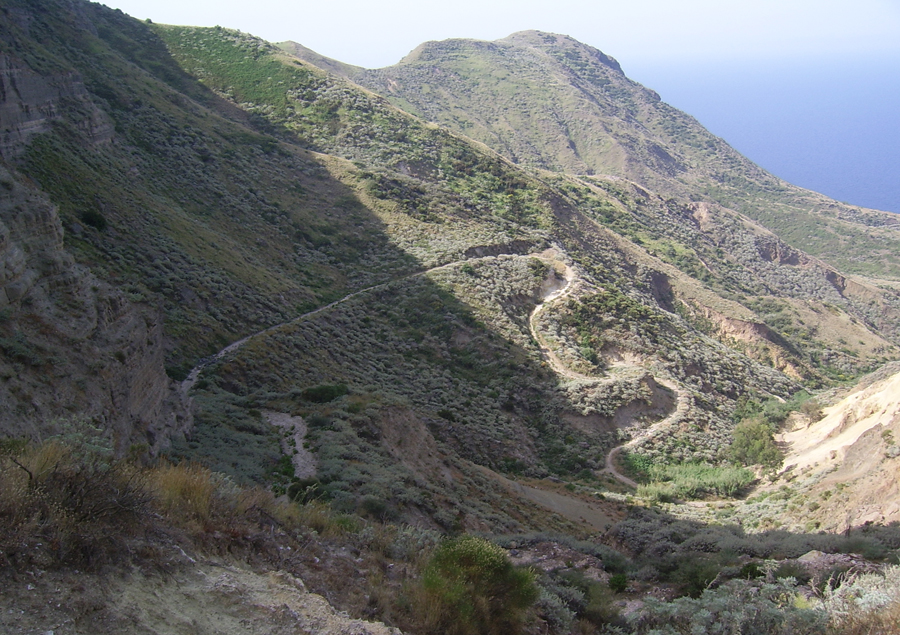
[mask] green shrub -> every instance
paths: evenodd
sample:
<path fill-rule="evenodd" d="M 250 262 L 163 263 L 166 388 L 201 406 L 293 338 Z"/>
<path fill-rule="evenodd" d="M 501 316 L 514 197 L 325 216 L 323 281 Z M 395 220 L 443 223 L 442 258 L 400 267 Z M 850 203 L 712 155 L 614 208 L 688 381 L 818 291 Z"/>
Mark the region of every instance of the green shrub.
<path fill-rule="evenodd" d="M 800 563 L 792 561 L 785 561 L 780 564 L 774 572 L 775 579 L 784 579 L 791 578 L 801 584 L 805 584 L 809 582 L 812 577 L 806 567 Z"/>
<path fill-rule="evenodd" d="M 734 439 L 729 449 L 729 453 L 732 460 L 743 465 L 760 465 L 777 470 L 783 460 L 783 453 L 776 444 L 773 435 L 773 429 L 766 422 L 759 418 L 753 418 L 742 421 L 734 430 Z"/>
<path fill-rule="evenodd" d="M 425 570 L 422 580 L 425 602 L 423 618 L 427 632 L 451 635 L 470 635 L 481 634 L 510 635 L 520 631 L 526 612 L 539 597 L 533 571 L 514 568 L 503 549 L 481 538 L 470 536 L 463 536 L 442 543 L 436 550 Z"/>
<path fill-rule="evenodd" d="M 637 475 L 651 480 L 649 484 L 639 486 L 637 494 L 647 500 L 659 502 L 670 502 L 676 499 L 692 499 L 714 494 L 719 496 L 734 497 L 754 481 L 754 474 L 749 470 L 742 468 L 714 466 L 700 463 L 660 464 L 647 463 Z M 632 460 L 631 465 L 636 466 L 641 463 Z"/>
<path fill-rule="evenodd" d="M 682 597 L 668 603 L 652 597 L 646 597 L 644 608 L 627 616 L 634 635 L 652 634 L 657 635 L 760 635 L 764 634 L 795 635 L 817 635 L 825 631 L 827 614 L 823 611 L 795 606 L 796 590 L 788 581 L 780 580 L 773 584 L 732 580 L 715 589 L 706 589 L 699 598 Z"/>
<path fill-rule="evenodd" d="M 815 399 L 809 399 L 802 404 L 799 410 L 813 422 L 817 422 L 824 417 L 824 412 L 820 404 Z"/>
<path fill-rule="evenodd" d="M 681 585 L 688 596 L 695 598 L 699 597 L 717 577 L 721 570 L 720 565 L 710 558 L 700 557 L 693 554 L 689 554 L 682 557 L 678 569 L 674 572 L 672 577 Z"/>
<path fill-rule="evenodd" d="M 303 398 L 314 403 L 327 403 L 347 394 L 349 391 L 347 386 L 342 383 L 337 385 L 321 385 L 307 388 L 302 391 Z"/>
<path fill-rule="evenodd" d="M 615 592 L 619 593 L 623 592 L 627 588 L 628 582 L 627 576 L 623 573 L 619 573 L 610 577 L 609 584 L 609 588 Z"/>

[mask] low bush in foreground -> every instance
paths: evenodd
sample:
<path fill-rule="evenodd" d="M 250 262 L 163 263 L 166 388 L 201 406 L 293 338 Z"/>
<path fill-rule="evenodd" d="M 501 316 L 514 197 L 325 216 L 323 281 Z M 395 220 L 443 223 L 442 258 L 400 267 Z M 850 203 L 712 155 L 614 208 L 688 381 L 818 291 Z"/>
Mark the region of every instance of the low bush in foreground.
<path fill-rule="evenodd" d="M 659 635 L 706 634 L 883 634 L 900 632 L 900 566 L 886 566 L 881 573 L 862 575 L 851 570 L 802 590 L 797 580 L 808 574 L 794 562 L 775 562 L 775 553 L 795 557 L 813 548 L 859 552 L 877 537 L 776 534 L 745 535 L 734 529 L 675 521 L 650 508 L 617 526 L 616 539 L 630 548 L 636 559 L 632 564 L 609 548 L 596 543 L 542 535 L 506 537 L 509 547 L 546 543 L 599 558 L 610 579 L 606 583 L 569 564 L 537 576 L 532 570 L 514 568 L 503 548 L 483 538 L 464 536 L 440 542 L 440 532 L 370 521 L 355 515 L 339 513 L 320 500 L 298 505 L 258 487 L 241 487 L 222 474 L 188 462 L 147 467 L 78 445 L 55 440 L 38 445 L 0 440 L 0 572 L 14 579 L 26 571 L 70 568 L 85 571 L 135 565 L 164 570 L 194 562 L 189 553 L 237 557 L 261 571 L 282 570 L 302 578 L 310 590 L 326 596 L 336 608 L 358 617 L 381 620 L 416 635 L 513 635 L 521 632 Z M 622 618 L 617 597 L 630 600 L 649 580 L 690 596 L 666 602 L 643 596 L 644 606 Z M 883 552 L 898 545 L 893 527 L 885 527 Z M 737 553 L 769 560 L 749 564 Z"/>
<path fill-rule="evenodd" d="M 633 635 L 820 635 L 827 625 L 827 614 L 823 611 L 804 607 L 790 581 L 778 581 L 774 584 L 732 580 L 715 589 L 708 589 L 698 598 L 681 597 L 668 603 L 648 596 L 644 609 L 629 616 L 629 624 Z"/>
<path fill-rule="evenodd" d="M 437 548 L 426 568 L 422 580 L 422 605 L 426 632 L 451 635 L 512 634 L 519 632 L 527 609 L 539 598 L 533 571 L 513 568 L 504 549 L 484 539 L 471 536 L 463 536 L 443 543 Z"/>

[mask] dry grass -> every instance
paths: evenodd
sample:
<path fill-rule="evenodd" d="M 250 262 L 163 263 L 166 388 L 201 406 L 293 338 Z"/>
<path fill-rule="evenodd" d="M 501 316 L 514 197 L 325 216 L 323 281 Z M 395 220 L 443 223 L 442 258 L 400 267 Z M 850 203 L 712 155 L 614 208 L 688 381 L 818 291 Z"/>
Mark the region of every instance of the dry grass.
<path fill-rule="evenodd" d="M 317 501 L 302 506 L 279 499 L 263 488 L 239 487 L 228 478 L 201 465 L 188 462 L 177 464 L 163 462 L 150 468 L 78 450 L 54 440 L 43 444 L 5 443 L 0 449 L 0 568 L 20 569 L 35 564 L 45 567 L 72 565 L 85 567 L 111 562 L 128 562 L 135 553 L 144 552 L 139 545 L 161 535 L 201 551 L 259 556 L 279 553 L 278 540 L 295 546 L 306 542 L 308 538 L 349 540 L 367 525 L 360 518 L 334 512 L 328 505 Z M 385 552 L 393 533 L 384 528 L 367 530 L 378 552 Z"/>
<path fill-rule="evenodd" d="M 829 633 L 833 635 L 895 635 L 900 632 L 900 602 L 894 602 L 886 607 L 863 613 L 849 615 L 829 629 Z"/>
<path fill-rule="evenodd" d="M 151 471 L 148 481 L 155 500 L 162 511 L 171 518 L 176 518 L 183 522 L 186 520 L 202 524 L 209 520 L 212 508 L 213 498 L 216 492 L 216 486 L 213 473 L 208 469 L 197 464 L 182 463 L 177 465 L 163 464 Z"/>
<path fill-rule="evenodd" d="M 67 564 L 88 568 L 116 560 L 124 538 L 140 532 L 140 520 L 148 514 L 150 498 L 144 487 L 144 473 L 126 462 L 108 463 L 97 457 L 79 457 L 68 446 L 52 441 L 38 446 L 7 447 L 0 457 L 0 523 L 4 527 L 0 537 L 0 565 L 21 568 L 33 565 L 47 567 L 57 564 Z"/>

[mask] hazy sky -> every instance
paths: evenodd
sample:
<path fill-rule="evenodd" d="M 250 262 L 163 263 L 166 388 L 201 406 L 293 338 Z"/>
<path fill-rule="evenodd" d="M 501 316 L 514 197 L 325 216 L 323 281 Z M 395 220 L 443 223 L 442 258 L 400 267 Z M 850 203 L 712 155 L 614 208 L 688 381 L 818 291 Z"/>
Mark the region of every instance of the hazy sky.
<path fill-rule="evenodd" d="M 326 56 L 370 69 L 394 64 L 423 41 L 460 37 L 493 40 L 527 28 L 570 35 L 618 59 L 628 76 L 659 92 L 664 100 L 698 118 L 708 128 L 765 168 L 789 181 L 852 203 L 900 212 L 900 55 L 900 0 L 492 0 L 463 0 L 435 3 L 407 0 L 316 0 L 105 0 L 106 4 L 138 18 L 164 23 L 236 28 L 274 42 L 292 39 Z"/>
<path fill-rule="evenodd" d="M 626 67 L 656 62 L 811 57 L 900 55 L 900 2 L 896 0 L 519 0 L 456 0 L 452 2 L 426 2 L 407 0 L 346 0 L 342 1 L 250 0 L 109 0 L 105 3 L 138 18 L 148 18 L 164 23 L 237 28 L 275 42 L 292 39 L 327 56 L 369 68 L 391 65 L 423 41 L 462 37 L 494 40 L 519 30 L 534 29 L 568 34 L 617 58 Z"/>

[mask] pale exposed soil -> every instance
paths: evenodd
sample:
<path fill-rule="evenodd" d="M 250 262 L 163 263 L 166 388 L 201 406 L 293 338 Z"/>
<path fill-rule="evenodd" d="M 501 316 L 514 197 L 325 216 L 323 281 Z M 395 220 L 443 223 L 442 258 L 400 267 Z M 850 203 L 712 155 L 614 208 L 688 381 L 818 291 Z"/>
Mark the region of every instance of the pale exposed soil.
<path fill-rule="evenodd" d="M 780 440 L 789 446 L 790 452 L 786 458 L 785 465 L 793 465 L 795 470 L 827 461 L 838 461 L 843 459 L 848 448 L 858 441 L 863 434 L 876 426 L 888 427 L 900 421 L 900 373 L 888 379 L 872 385 L 847 397 L 834 406 L 825 409 L 825 417 L 816 423 L 784 433 Z"/>
<path fill-rule="evenodd" d="M 622 445 L 614 448 L 607 454 L 604 471 L 611 475 L 622 483 L 630 487 L 636 488 L 638 487 L 638 483 L 624 475 L 617 469 L 616 462 L 620 453 L 627 445 Z"/>
<path fill-rule="evenodd" d="M 286 455 L 291 457 L 296 477 L 303 479 L 315 477 L 317 464 L 315 456 L 303 446 L 307 430 L 307 424 L 301 416 L 292 416 L 286 413 L 270 411 L 262 411 L 263 415 L 270 424 L 281 429 L 286 432 L 286 436 L 282 439 L 282 452 Z M 289 443 L 293 439 L 293 444 Z"/>
<path fill-rule="evenodd" d="M 900 465 L 900 401 L 900 372 L 859 389 L 825 410 L 825 418 L 807 425 L 805 420 L 778 438 L 788 449 L 783 477 L 798 484 L 813 483 L 804 486 L 805 496 L 818 507 L 807 515 L 819 521 L 823 529 L 842 530 L 849 526 L 859 526 L 867 522 L 886 523 L 900 520 L 900 486 L 897 476 Z"/>
<path fill-rule="evenodd" d="M 551 277 L 542 290 L 544 294 L 542 301 L 535 307 L 529 318 L 529 328 L 533 338 L 539 344 L 541 352 L 549 366 L 559 375 L 569 379 L 594 381 L 596 378 L 578 373 L 566 367 L 548 345 L 536 325 L 538 316 L 549 304 L 572 294 L 578 287 L 578 281 L 575 270 L 566 263 L 563 276 L 564 284 L 555 276 Z M 557 256 L 551 249 L 537 256 L 552 266 L 557 262 L 553 256 Z"/>
<path fill-rule="evenodd" d="M 400 631 L 381 624 L 352 619 L 334 610 L 322 596 L 308 592 L 301 580 L 285 572 L 260 573 L 232 563 L 217 561 L 205 561 L 179 567 L 164 574 L 127 573 L 117 572 L 95 575 L 73 572 L 41 572 L 22 575 L 31 581 L 21 580 L 0 590 L 0 632 L 31 635 L 214 635 L 400 635 Z"/>

